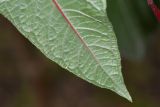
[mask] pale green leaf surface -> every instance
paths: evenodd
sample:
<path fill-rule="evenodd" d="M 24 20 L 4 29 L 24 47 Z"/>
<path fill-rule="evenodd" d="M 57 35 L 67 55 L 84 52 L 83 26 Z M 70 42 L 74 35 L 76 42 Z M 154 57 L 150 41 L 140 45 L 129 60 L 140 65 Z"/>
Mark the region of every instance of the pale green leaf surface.
<path fill-rule="evenodd" d="M 131 101 L 131 98 L 125 86 L 122 75 L 121 70 L 120 56 L 117 45 L 117 41 L 111 25 L 106 14 L 106 0 L 57 0 L 60 7 L 79 35 L 78 36 L 67 22 L 55 5 L 52 0 L 0 0 L 0 13 L 2 14 L 12 22 L 23 35 L 27 38 L 50 59 L 54 61 L 64 68 L 87 81 L 100 87 L 109 89 L 117 93 L 122 96 Z"/>

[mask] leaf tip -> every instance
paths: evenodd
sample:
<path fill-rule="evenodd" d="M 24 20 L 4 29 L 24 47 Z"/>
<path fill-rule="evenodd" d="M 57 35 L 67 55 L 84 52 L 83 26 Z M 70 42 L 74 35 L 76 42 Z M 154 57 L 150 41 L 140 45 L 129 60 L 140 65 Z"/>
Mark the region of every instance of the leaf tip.
<path fill-rule="evenodd" d="M 122 90 L 124 91 L 119 92 L 118 94 L 129 101 L 130 102 L 132 103 L 133 101 L 131 96 L 129 92 L 126 87 Z"/>
<path fill-rule="evenodd" d="M 114 87 L 114 90 L 111 90 L 115 92 L 122 97 L 126 99 L 130 102 L 132 103 L 133 101 L 131 96 L 124 83 L 119 85 L 118 85 Z"/>
<path fill-rule="evenodd" d="M 126 96 L 123 98 L 125 98 L 130 102 L 132 103 L 133 101 L 131 95 L 130 96 L 129 91 Z"/>

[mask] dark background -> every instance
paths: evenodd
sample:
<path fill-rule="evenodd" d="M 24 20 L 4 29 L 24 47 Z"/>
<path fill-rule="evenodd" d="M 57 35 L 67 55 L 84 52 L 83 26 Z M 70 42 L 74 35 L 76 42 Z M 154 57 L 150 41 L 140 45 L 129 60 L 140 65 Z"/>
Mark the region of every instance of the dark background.
<path fill-rule="evenodd" d="M 126 84 L 133 99 L 133 103 L 131 103 L 110 91 L 108 90 L 99 88 L 79 78 L 67 71 L 48 59 L 26 39 L 22 36 L 10 22 L 2 16 L 0 16 L 0 107 L 160 107 L 160 27 L 149 7 L 147 5 L 146 0 L 108 0 L 108 9 L 109 17 L 114 27 L 115 32 L 117 36 L 122 58 L 122 70 Z M 159 0 L 155 0 L 158 6 L 160 4 Z"/>

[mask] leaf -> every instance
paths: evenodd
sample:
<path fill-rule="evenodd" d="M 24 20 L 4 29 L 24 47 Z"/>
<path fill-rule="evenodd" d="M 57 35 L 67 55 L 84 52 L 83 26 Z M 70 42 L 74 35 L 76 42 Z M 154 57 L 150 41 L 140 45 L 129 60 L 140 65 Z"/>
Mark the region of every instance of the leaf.
<path fill-rule="evenodd" d="M 106 15 L 106 4 L 105 0 L 43 0 L 0 0 L 0 13 L 10 20 L 25 37 L 29 39 L 34 45 L 50 59 L 54 61 L 64 68 L 68 70 L 74 74 L 93 84 L 100 87 L 109 89 L 115 92 L 121 96 L 131 101 L 132 101 L 130 96 L 124 84 L 124 83 L 121 71 L 120 55 L 118 50 L 116 37 L 113 31 L 112 26 L 109 21 Z"/>

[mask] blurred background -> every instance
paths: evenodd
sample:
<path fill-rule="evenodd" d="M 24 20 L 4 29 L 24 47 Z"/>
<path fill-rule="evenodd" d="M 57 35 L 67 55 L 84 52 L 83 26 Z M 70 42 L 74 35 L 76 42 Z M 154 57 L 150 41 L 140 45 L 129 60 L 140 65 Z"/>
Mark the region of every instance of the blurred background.
<path fill-rule="evenodd" d="M 133 103 L 131 103 L 110 91 L 108 90 L 99 88 L 79 78 L 65 70 L 53 62 L 48 59 L 26 39 L 24 38 L 10 22 L 1 15 L 0 16 L 0 107 L 160 107 L 160 27 L 149 7 L 148 8 L 146 0 L 108 0 L 108 15 L 114 27 L 115 32 L 118 39 L 119 48 L 121 52 L 122 62 L 122 70 L 125 81 L 126 84 L 130 93 L 133 98 Z M 160 3 L 159 0 L 154 1 L 159 7 Z"/>

